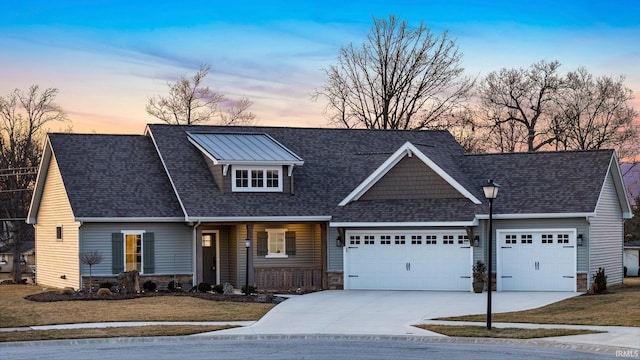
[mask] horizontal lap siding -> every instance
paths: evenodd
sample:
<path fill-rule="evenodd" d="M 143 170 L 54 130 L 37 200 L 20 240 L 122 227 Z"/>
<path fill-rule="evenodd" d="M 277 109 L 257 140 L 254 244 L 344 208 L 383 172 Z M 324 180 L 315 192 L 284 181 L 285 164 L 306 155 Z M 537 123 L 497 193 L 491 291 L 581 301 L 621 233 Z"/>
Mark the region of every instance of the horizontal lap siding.
<path fill-rule="evenodd" d="M 610 174 L 606 180 L 596 210 L 596 216 L 591 219 L 590 250 L 589 281 L 600 266 L 604 268 L 608 284 L 616 284 L 622 282 L 623 275 L 622 264 L 623 242 L 623 228 L 622 211 L 617 196 L 612 176 Z"/>
<path fill-rule="evenodd" d="M 75 222 L 73 212 L 66 193 L 60 172 L 54 157 L 52 156 L 50 165 L 47 174 L 40 207 L 37 216 L 37 221 L 35 226 L 36 234 L 36 249 L 37 283 L 41 285 L 59 288 L 66 287 L 80 288 L 78 232 L 79 223 Z M 56 228 L 59 224 L 63 226 L 63 241 L 56 240 Z M 62 275 L 67 278 L 61 280 Z"/>
<path fill-rule="evenodd" d="M 104 276 L 112 275 L 112 260 L 111 233 L 119 233 L 123 230 L 131 230 L 150 232 L 154 233 L 155 274 L 159 275 L 166 274 L 192 274 L 193 270 L 192 263 L 193 250 L 192 243 L 192 229 L 181 223 L 95 223 L 89 224 L 85 223 L 81 229 L 81 251 L 98 251 L 103 255 L 103 260 L 99 265 L 94 265 L 92 271 L 93 275 Z M 88 276 L 90 268 L 86 265 L 82 265 L 82 273 Z"/>

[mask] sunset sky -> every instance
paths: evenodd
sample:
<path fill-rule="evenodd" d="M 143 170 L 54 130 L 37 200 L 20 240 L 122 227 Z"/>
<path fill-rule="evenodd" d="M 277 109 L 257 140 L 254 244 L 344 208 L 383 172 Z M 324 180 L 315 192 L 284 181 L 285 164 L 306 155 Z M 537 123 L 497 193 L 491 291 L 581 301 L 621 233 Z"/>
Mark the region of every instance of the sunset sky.
<path fill-rule="evenodd" d="M 380 18 L 393 14 L 413 25 L 423 21 L 436 33 L 448 30 L 463 53 L 462 65 L 469 76 L 481 76 L 500 68 L 526 67 L 542 59 L 561 61 L 561 74 L 583 65 L 595 75 L 626 76 L 626 84 L 636 95 L 633 106 L 640 109 L 640 1 L 418 1 L 213 1 L 107 1 L 5 1 L 0 7 L 0 94 L 4 95 L 16 88 L 26 89 L 33 84 L 60 89 L 57 102 L 68 114 L 75 132 L 122 133 L 143 133 L 145 124 L 158 121 L 145 112 L 148 97 L 167 93 L 167 81 L 173 81 L 183 74 L 194 74 L 201 62 L 212 65 L 207 85 L 233 99 L 245 95 L 255 102 L 252 111 L 258 116 L 258 124 L 270 126 L 328 126 L 322 114 L 324 103 L 310 101 L 310 94 L 324 82 L 322 70 L 335 60 L 341 46 L 363 42 L 370 29 L 372 16 Z M 63 130 L 68 124 L 55 124 L 51 130 Z"/>

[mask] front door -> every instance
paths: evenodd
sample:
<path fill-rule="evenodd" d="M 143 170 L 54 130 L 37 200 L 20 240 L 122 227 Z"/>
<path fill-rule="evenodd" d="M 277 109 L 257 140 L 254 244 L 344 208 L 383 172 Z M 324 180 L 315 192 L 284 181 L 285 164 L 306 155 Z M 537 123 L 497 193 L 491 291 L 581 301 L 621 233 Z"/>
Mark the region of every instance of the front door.
<path fill-rule="evenodd" d="M 220 280 L 220 275 L 218 263 L 219 259 L 218 258 L 218 232 L 203 232 L 202 237 L 203 270 L 203 282 L 213 285 L 219 284 Z"/>

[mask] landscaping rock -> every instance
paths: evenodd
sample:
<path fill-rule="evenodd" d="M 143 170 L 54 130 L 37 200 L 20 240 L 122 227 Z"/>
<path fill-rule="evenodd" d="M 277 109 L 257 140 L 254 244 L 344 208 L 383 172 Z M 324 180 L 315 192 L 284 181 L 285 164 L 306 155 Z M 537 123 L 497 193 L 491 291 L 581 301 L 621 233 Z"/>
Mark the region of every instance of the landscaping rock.
<path fill-rule="evenodd" d="M 223 294 L 227 295 L 231 295 L 234 294 L 234 289 L 232 285 L 230 283 L 226 282 L 223 286 Z"/>

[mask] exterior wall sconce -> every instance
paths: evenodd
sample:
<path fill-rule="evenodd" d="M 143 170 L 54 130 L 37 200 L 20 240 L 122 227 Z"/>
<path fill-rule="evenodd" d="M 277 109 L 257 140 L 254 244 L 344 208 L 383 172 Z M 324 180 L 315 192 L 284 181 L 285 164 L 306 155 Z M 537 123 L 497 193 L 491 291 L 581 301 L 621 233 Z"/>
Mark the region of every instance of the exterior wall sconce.
<path fill-rule="evenodd" d="M 578 234 L 577 237 L 577 245 L 579 246 L 583 246 L 583 234 Z"/>
<path fill-rule="evenodd" d="M 479 247 L 480 243 L 479 244 L 480 239 L 479 235 L 475 235 L 477 236 L 474 236 L 473 241 L 473 245 L 471 246 L 475 247 Z"/>
<path fill-rule="evenodd" d="M 59 277 L 64 280 L 66 279 L 66 274 L 65 276 L 64 274 Z"/>
<path fill-rule="evenodd" d="M 340 247 L 344 246 L 342 244 L 342 240 L 340 236 L 337 236 L 336 241 L 336 247 Z"/>

